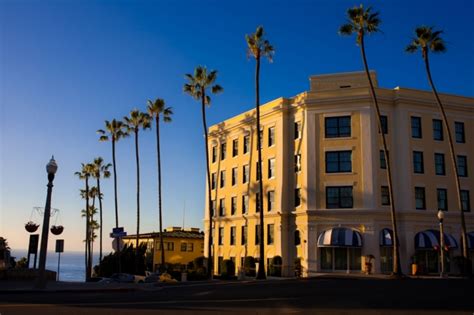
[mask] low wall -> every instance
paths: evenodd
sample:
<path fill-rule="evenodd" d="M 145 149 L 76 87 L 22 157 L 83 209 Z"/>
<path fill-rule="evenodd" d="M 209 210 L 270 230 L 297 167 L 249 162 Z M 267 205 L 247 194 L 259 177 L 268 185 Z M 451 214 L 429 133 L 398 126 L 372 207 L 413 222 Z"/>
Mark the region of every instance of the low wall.
<path fill-rule="evenodd" d="M 33 280 L 37 278 L 38 270 L 36 269 L 9 269 L 7 270 L 0 270 L 0 280 Z M 46 277 L 48 281 L 56 281 L 56 272 L 50 271 L 51 270 L 46 270 Z"/>

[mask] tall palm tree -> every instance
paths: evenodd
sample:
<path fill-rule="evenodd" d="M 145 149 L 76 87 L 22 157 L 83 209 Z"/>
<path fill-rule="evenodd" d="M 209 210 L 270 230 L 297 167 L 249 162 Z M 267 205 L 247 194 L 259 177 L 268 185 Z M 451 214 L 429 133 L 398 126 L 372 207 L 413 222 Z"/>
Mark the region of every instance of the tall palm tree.
<path fill-rule="evenodd" d="M 135 270 L 138 271 L 138 253 L 139 243 L 140 221 L 140 171 L 139 148 L 139 132 L 141 129 L 145 130 L 151 128 L 151 120 L 149 115 L 140 111 L 135 109 L 130 112 L 130 116 L 124 116 L 124 122 L 125 126 L 128 133 L 134 133 L 135 143 L 136 170 L 137 180 L 136 184 L 137 186 L 136 203 L 137 201 L 137 215 L 136 238 L 136 247 L 135 247 L 137 255 L 136 254 Z"/>
<path fill-rule="evenodd" d="M 94 168 L 93 177 L 96 179 L 97 195 L 99 203 L 99 224 L 100 230 L 99 235 L 100 239 L 99 246 L 99 262 L 103 261 L 102 260 L 103 240 L 103 211 L 102 202 L 103 194 L 101 193 L 100 182 L 100 178 L 110 178 L 110 173 L 109 169 L 112 165 L 111 163 L 105 164 L 102 157 L 98 157 L 94 159 L 93 164 Z"/>
<path fill-rule="evenodd" d="M 89 209 L 90 205 L 89 204 L 89 179 L 92 175 L 93 171 L 93 167 L 92 164 L 88 163 L 87 164 L 81 163 L 81 170 L 74 174 L 80 178 L 78 179 L 84 180 L 85 184 L 85 195 L 86 205 L 85 209 Z M 85 247 L 86 265 L 85 273 L 86 282 L 90 280 L 92 272 L 92 262 L 89 254 L 91 250 L 90 246 L 90 220 L 89 211 L 86 214 L 86 233 L 85 231 L 86 239 L 86 249 Z"/>
<path fill-rule="evenodd" d="M 125 129 L 123 122 L 114 119 L 111 121 L 105 120 L 105 130 L 101 129 L 97 130 L 97 132 L 100 136 L 98 141 L 111 141 L 112 145 L 112 160 L 114 179 L 114 189 L 115 211 L 115 227 L 118 228 L 119 226 L 118 203 L 117 181 L 116 160 L 115 148 L 116 142 L 123 138 L 129 136 Z"/>
<path fill-rule="evenodd" d="M 461 216 L 461 231 L 462 253 L 464 258 L 468 259 L 468 252 L 466 234 L 466 228 L 464 212 L 462 209 L 462 203 L 459 177 L 455 152 L 454 145 L 450 128 L 449 122 L 446 115 L 445 110 L 432 79 L 429 61 L 429 52 L 436 53 L 443 53 L 447 50 L 443 40 L 440 36 L 443 31 L 434 31 L 433 27 L 425 26 L 420 26 L 415 29 L 415 36 L 410 44 L 405 48 L 406 52 L 413 53 L 420 50 L 425 64 L 426 73 L 437 104 L 442 117 L 442 123 L 448 138 L 451 160 L 456 186 L 458 204 Z"/>
<path fill-rule="evenodd" d="M 171 122 L 171 116 L 173 112 L 171 107 L 166 107 L 163 99 L 158 98 L 154 101 L 148 100 L 148 105 L 147 110 L 150 117 L 155 119 L 156 129 L 157 156 L 158 178 L 158 195 L 159 217 L 160 249 L 161 247 L 161 266 L 164 266 L 165 262 L 165 257 L 163 237 L 162 222 L 162 196 L 161 192 L 162 188 L 161 173 L 161 162 L 160 139 L 160 127 L 159 123 L 162 116 L 164 122 Z"/>
<path fill-rule="evenodd" d="M 97 237 L 95 233 L 96 230 L 100 228 L 100 226 L 97 220 L 93 219 L 94 215 L 98 214 L 97 213 L 97 208 L 93 206 L 89 206 L 89 213 L 86 213 L 85 209 L 81 209 L 81 217 L 83 217 L 87 218 L 88 215 L 89 217 L 89 237 L 84 241 L 88 241 L 91 243 L 90 247 L 90 251 L 89 256 L 91 260 L 92 258 L 93 248 L 93 244 Z"/>
<path fill-rule="evenodd" d="M 89 211 L 89 215 L 87 224 L 89 227 L 89 237 L 86 237 L 85 243 L 86 249 L 86 254 L 85 258 L 86 264 L 92 264 L 92 259 L 93 253 L 90 235 L 91 237 L 92 233 L 93 233 L 91 229 L 91 223 L 94 219 L 93 218 L 94 213 Z M 96 186 L 90 186 L 87 193 L 90 202 L 89 209 L 95 208 L 95 201 L 97 197 L 98 191 Z M 83 199 L 86 199 L 86 190 L 81 188 L 80 194 Z M 86 217 L 86 213 L 84 209 L 80 212 L 82 217 Z M 92 174 L 91 172 L 90 176 L 93 176 L 93 169 L 91 169 Z"/>
<path fill-rule="evenodd" d="M 207 93 L 209 88 L 212 94 L 217 94 L 222 92 L 223 88 L 215 82 L 217 78 L 217 71 L 213 70 L 208 72 L 206 67 L 199 66 L 194 69 L 194 74 L 186 74 L 185 78 L 189 81 L 183 85 L 183 91 L 188 94 L 196 100 L 201 102 L 201 113 L 205 139 L 206 161 L 207 178 L 208 198 L 207 203 L 208 201 L 209 228 L 208 247 L 208 254 L 207 269 L 209 278 L 211 278 L 213 273 L 212 268 L 212 253 L 211 249 L 212 245 L 212 202 L 210 177 L 208 133 L 205 110 L 206 106 L 210 106 L 211 102 L 211 98 Z"/>
<path fill-rule="evenodd" d="M 258 26 L 255 33 L 246 36 L 246 40 L 248 48 L 248 55 L 254 57 L 256 61 L 255 81 L 256 103 L 256 118 L 257 140 L 258 162 L 257 172 L 258 176 L 258 181 L 259 183 L 257 192 L 260 197 L 257 201 L 257 207 L 260 212 L 260 228 L 259 233 L 260 245 L 259 247 L 260 251 L 259 264 L 257 276 L 257 279 L 266 279 L 264 264 L 264 245 L 265 247 L 264 238 L 264 221 L 263 198 L 263 186 L 262 165 L 261 142 L 262 142 L 260 130 L 260 91 L 259 82 L 261 57 L 267 58 L 271 63 L 274 52 L 274 48 L 264 36 L 264 30 L 262 26 Z"/>
<path fill-rule="evenodd" d="M 347 10 L 347 23 L 339 27 L 339 35 L 349 35 L 356 34 L 356 42 L 360 49 L 366 75 L 369 83 L 371 95 L 376 114 L 378 129 L 381 136 L 383 151 L 386 161 L 387 178 L 390 203 L 390 208 L 393 236 L 393 275 L 397 276 L 401 276 L 399 249 L 399 244 L 395 206 L 395 202 L 393 192 L 390 158 L 388 152 L 385 135 L 382 128 L 380 109 L 372 80 L 370 74 L 365 51 L 364 40 L 365 34 L 369 35 L 380 31 L 379 26 L 381 22 L 378 12 L 372 12 L 371 7 L 364 9 L 363 4 L 358 7 L 354 7 Z"/>

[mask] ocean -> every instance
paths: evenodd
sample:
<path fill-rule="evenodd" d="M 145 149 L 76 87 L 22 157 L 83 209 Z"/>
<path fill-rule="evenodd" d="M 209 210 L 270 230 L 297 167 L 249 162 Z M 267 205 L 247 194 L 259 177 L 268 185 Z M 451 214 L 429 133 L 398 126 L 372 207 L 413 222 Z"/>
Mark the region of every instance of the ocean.
<path fill-rule="evenodd" d="M 61 253 L 60 262 L 59 281 L 81 282 L 85 282 L 85 271 L 84 252 L 74 252 L 70 251 Z M 47 256 L 46 269 L 51 270 L 57 272 L 58 266 L 58 254 L 53 251 L 48 251 Z M 17 261 L 23 257 L 26 257 L 28 251 L 24 250 L 12 250 L 11 254 Z M 99 257 L 98 253 L 94 253 L 93 262 L 93 267 L 98 263 Z M 30 268 L 33 264 L 33 255 L 31 255 Z M 37 267 L 39 262 L 39 255 L 38 253 L 37 262 Z"/>

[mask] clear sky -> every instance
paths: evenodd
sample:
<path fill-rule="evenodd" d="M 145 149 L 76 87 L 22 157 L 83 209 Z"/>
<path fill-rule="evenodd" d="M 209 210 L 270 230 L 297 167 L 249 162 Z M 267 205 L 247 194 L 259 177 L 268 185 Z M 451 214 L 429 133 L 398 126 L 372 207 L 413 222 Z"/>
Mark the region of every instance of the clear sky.
<path fill-rule="evenodd" d="M 82 163 L 101 155 L 111 162 L 111 143 L 99 143 L 96 130 L 103 127 L 104 119 L 121 118 L 134 108 L 144 110 L 147 99 L 161 97 L 175 110 L 174 121 L 162 128 L 164 226 L 182 225 L 185 207 L 185 226 L 201 227 L 204 212 L 205 164 L 200 109 L 197 103 L 182 92 L 183 76 L 200 64 L 219 71 L 218 81 L 226 91 L 215 98 L 207 112 L 210 125 L 252 108 L 254 104 L 254 63 L 246 58 L 245 34 L 254 31 L 257 25 L 263 25 L 276 50 L 273 64 L 263 63 L 261 93 L 263 103 L 281 96 L 290 97 L 309 88 L 309 75 L 362 70 L 360 55 L 353 38 L 340 38 L 337 33 L 338 26 L 345 21 L 345 9 L 360 3 L 352 1 L 133 1 L 61 1 L 35 0 L 8 1 L 0 0 L 0 211 L 0 235 L 7 238 L 13 249 L 27 248 L 28 235 L 23 226 L 30 218 L 32 206 L 44 206 L 47 180 L 45 166 L 53 153 L 59 166 L 54 184 L 53 207 L 60 209 L 66 250 L 81 250 L 85 221 L 79 216 L 84 204 L 78 193 L 83 184 L 74 175 Z M 386 1 L 366 2 L 381 12 L 383 33 L 367 38 L 367 51 L 370 68 L 377 71 L 380 85 L 389 89 L 397 86 L 429 89 L 420 55 L 406 55 L 402 50 L 410 40 L 414 27 L 420 24 L 434 25 L 444 30 L 448 53 L 431 58 L 433 77 L 441 92 L 474 96 L 474 41 L 472 27 L 473 0 L 429 1 Z M 155 140 L 153 131 L 141 133 L 140 146 L 142 178 L 142 232 L 158 230 Z M 135 232 L 135 167 L 133 138 L 118 142 L 117 158 L 119 183 L 120 222 L 130 234 Z M 103 183 L 105 220 L 106 249 L 110 249 L 109 233 L 113 225 L 113 182 L 111 178 Z"/>

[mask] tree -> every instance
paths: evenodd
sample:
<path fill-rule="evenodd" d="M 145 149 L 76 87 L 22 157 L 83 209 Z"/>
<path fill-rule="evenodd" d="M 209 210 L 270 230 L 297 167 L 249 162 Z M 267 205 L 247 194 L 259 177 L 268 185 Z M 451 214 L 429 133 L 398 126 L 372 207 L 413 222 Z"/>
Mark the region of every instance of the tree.
<path fill-rule="evenodd" d="M 462 202 L 460 184 L 454 145 L 449 123 L 445 111 L 444 106 L 441 101 L 431 75 L 429 60 L 429 52 L 436 53 L 443 53 L 447 50 L 444 41 L 440 36 L 444 31 L 434 31 L 433 27 L 425 26 L 420 26 L 415 29 L 415 36 L 405 50 L 410 53 L 414 53 L 420 50 L 423 58 L 428 79 L 430 85 L 437 105 L 442 117 L 442 124 L 447 135 L 450 153 L 452 167 L 456 185 L 458 206 L 460 211 L 461 223 L 461 231 L 462 253 L 464 258 L 468 260 L 468 251 L 465 219 L 464 212 L 462 208 Z"/>
<path fill-rule="evenodd" d="M 100 180 L 102 178 L 110 178 L 110 173 L 109 169 L 112 165 L 111 163 L 105 164 L 102 157 L 98 157 L 94 159 L 93 164 L 94 170 L 92 176 L 96 179 L 97 195 L 99 203 L 99 218 L 100 224 L 99 222 L 100 229 L 99 236 L 100 234 L 99 253 L 99 261 L 102 260 L 103 248 L 103 209 L 102 202 L 103 194 L 101 193 Z"/>
<path fill-rule="evenodd" d="M 92 261 L 89 257 L 91 256 L 87 253 L 91 253 L 90 234 L 90 220 L 89 211 L 86 214 L 86 229 L 85 233 L 86 237 L 85 253 L 86 261 L 86 270 L 85 268 L 86 276 L 85 274 L 86 281 L 90 281 L 92 270 Z M 86 205 L 85 209 L 89 209 L 90 205 L 89 204 L 89 178 L 91 177 L 93 170 L 92 164 L 88 163 L 87 164 L 81 163 L 81 170 L 74 174 L 80 178 L 78 179 L 84 180 L 85 184 L 85 195 Z"/>
<path fill-rule="evenodd" d="M 85 242 L 89 241 L 91 243 L 90 247 L 90 251 L 88 254 L 88 260 L 91 259 L 92 261 L 93 251 L 93 244 L 97 237 L 95 233 L 96 230 L 100 228 L 100 224 L 94 219 L 94 215 L 98 214 L 97 213 L 97 208 L 91 205 L 89 207 L 89 213 L 86 213 L 85 209 L 81 209 L 81 217 L 83 217 L 87 219 L 87 215 L 89 218 L 89 235 L 88 239 L 87 236 Z"/>
<path fill-rule="evenodd" d="M 111 141 L 112 145 L 112 160 L 114 179 L 114 189 L 115 211 L 115 227 L 118 228 L 119 226 L 118 202 L 117 181 L 116 158 L 115 152 L 115 148 L 116 142 L 123 138 L 129 136 L 125 129 L 123 122 L 114 119 L 111 121 L 105 120 L 105 130 L 100 129 L 96 131 L 100 136 L 98 141 Z"/>
<path fill-rule="evenodd" d="M 211 102 L 211 98 L 207 93 L 209 88 L 212 94 L 217 94 L 222 92 L 223 88 L 215 82 L 217 78 L 217 71 L 213 70 L 208 73 L 207 68 L 202 66 L 197 66 L 194 71 L 194 74 L 186 74 L 185 78 L 189 81 L 183 85 L 183 91 L 188 94 L 196 100 L 201 102 L 201 107 L 202 121 L 205 139 L 206 160 L 207 180 L 208 198 L 207 202 L 209 222 L 208 253 L 207 269 L 209 273 L 208 276 L 212 278 L 212 256 L 211 252 L 212 242 L 212 202 L 210 177 L 208 133 L 205 110 L 206 106 L 210 106 Z"/>
<path fill-rule="evenodd" d="M 165 100 L 157 98 L 155 101 L 148 100 L 148 105 L 147 110 L 150 117 L 155 119 L 156 129 L 156 138 L 157 156 L 158 178 L 158 196 L 159 218 L 160 247 L 161 249 L 161 266 L 164 266 L 165 262 L 165 255 L 163 237 L 163 232 L 162 225 L 163 227 L 162 212 L 162 197 L 161 162 L 160 137 L 160 120 L 162 116 L 163 122 L 171 122 L 171 116 L 173 112 L 171 107 L 165 107 Z"/>
<path fill-rule="evenodd" d="M 136 246 L 135 248 L 138 252 L 139 246 L 140 218 L 140 171 L 139 148 L 139 132 L 141 129 L 145 130 L 151 128 L 151 120 L 149 115 L 140 111 L 135 109 L 130 112 L 130 116 L 124 116 L 124 123 L 128 134 L 134 132 L 135 144 L 136 170 L 137 180 L 136 184 L 137 192 L 136 196 L 137 210 L 136 242 Z M 138 269 L 138 256 L 137 254 L 136 265 L 136 272 Z"/>
<path fill-rule="evenodd" d="M 248 48 L 248 55 L 254 57 L 256 61 L 255 81 L 256 103 L 256 118 L 257 140 L 258 164 L 257 171 L 259 184 L 257 194 L 261 197 L 257 199 L 257 207 L 260 212 L 260 226 L 259 233 L 260 245 L 259 247 L 260 251 L 259 264 L 256 279 L 265 279 L 264 254 L 265 253 L 264 246 L 264 223 L 263 190 L 262 162 L 261 143 L 262 142 L 260 130 L 260 90 L 259 85 L 260 67 L 261 57 L 267 58 L 271 63 L 274 52 L 274 48 L 264 36 L 264 30 L 262 26 L 258 26 L 255 33 L 246 36 L 246 40 Z"/>
<path fill-rule="evenodd" d="M 376 115 L 379 132 L 381 136 L 383 151 L 386 161 L 387 178 L 390 203 L 390 209 L 393 234 L 393 275 L 401 276 L 399 249 L 399 244 L 395 206 L 395 202 L 393 192 L 390 158 L 388 152 L 385 135 L 382 127 L 380 109 L 372 80 L 370 74 L 365 51 L 364 40 L 365 34 L 369 35 L 380 31 L 379 26 L 381 22 L 378 12 L 372 12 L 371 7 L 364 9 L 363 4 L 358 7 L 354 7 L 347 10 L 347 23 L 342 25 L 339 29 L 339 35 L 349 35 L 356 34 L 356 42 L 360 49 L 365 71 L 370 88 L 371 95 Z"/>
<path fill-rule="evenodd" d="M 81 216 L 89 219 L 86 223 L 88 227 L 89 233 L 88 232 L 89 237 L 86 236 L 85 243 L 86 252 L 85 259 L 86 267 L 88 263 L 92 264 L 93 256 L 93 252 L 92 247 L 93 247 L 91 235 L 93 234 L 92 225 L 91 225 L 94 220 L 93 216 L 97 213 L 90 210 L 91 209 L 95 209 L 95 201 L 98 194 L 97 186 L 93 186 L 89 188 L 87 194 L 89 201 L 92 200 L 89 206 L 89 215 L 87 218 L 87 214 L 84 209 L 81 212 Z M 86 199 L 86 189 L 80 189 L 80 194 L 83 199 Z M 90 176 L 93 176 L 93 170 L 92 168 Z"/>

